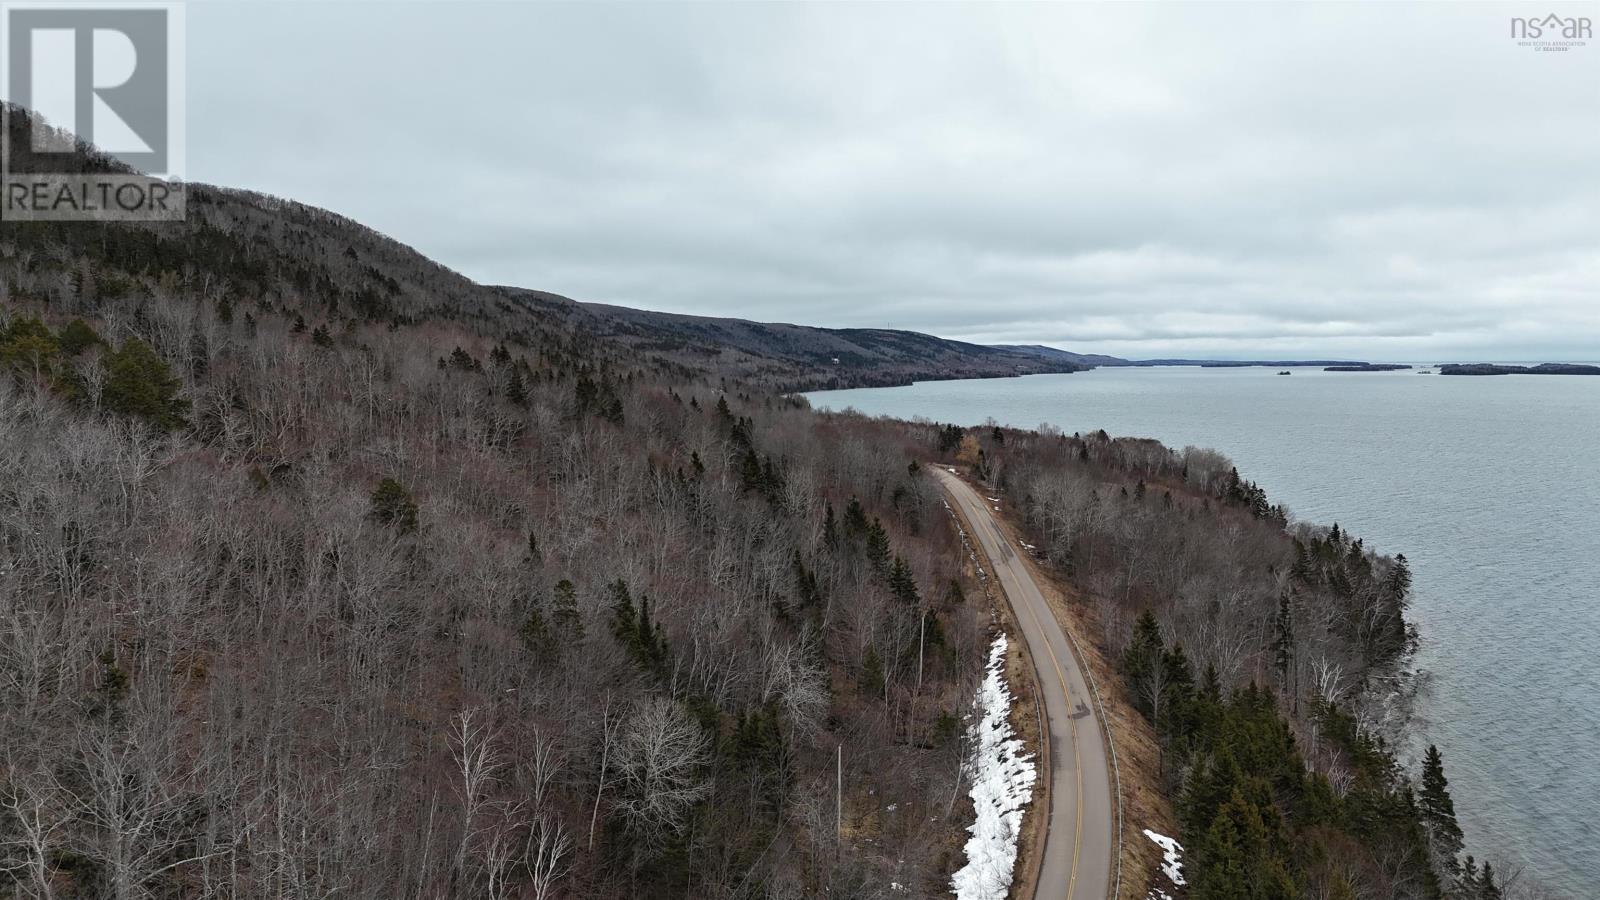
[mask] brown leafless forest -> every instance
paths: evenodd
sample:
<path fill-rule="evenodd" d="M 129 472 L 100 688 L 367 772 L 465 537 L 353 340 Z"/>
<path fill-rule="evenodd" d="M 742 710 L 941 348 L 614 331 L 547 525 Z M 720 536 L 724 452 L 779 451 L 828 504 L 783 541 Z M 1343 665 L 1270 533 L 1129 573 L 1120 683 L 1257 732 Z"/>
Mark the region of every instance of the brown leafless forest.
<path fill-rule="evenodd" d="M 1254 684 L 1273 691 L 1312 771 L 1343 797 L 1355 791 L 1354 737 L 1328 738 L 1328 706 L 1359 734 L 1373 733 L 1384 683 L 1409 644 L 1400 567 L 1349 537 L 1290 523 L 1217 454 L 1132 441 L 829 416 L 695 359 L 602 340 L 553 300 L 478 285 L 351 221 L 286 201 L 194 186 L 183 225 L 11 224 L 0 235 L 0 850 L 1 892 L 33 898 L 874 897 L 940 895 L 960 858 L 962 721 L 982 662 L 989 616 L 965 584 L 958 538 L 923 463 L 962 459 L 1021 502 L 1042 551 L 1096 605 L 1112 655 L 1138 645 L 1142 611 L 1226 692 Z M 1322 858 L 1302 864 L 1304 896 L 1436 897 L 1438 862 L 1404 847 L 1370 848 L 1331 823 Z M 1129 688 L 1160 733 L 1169 671 L 1132 671 Z M 1175 797 L 1203 760 L 1165 771 Z M 842 822 L 834 774 L 843 748 Z"/>

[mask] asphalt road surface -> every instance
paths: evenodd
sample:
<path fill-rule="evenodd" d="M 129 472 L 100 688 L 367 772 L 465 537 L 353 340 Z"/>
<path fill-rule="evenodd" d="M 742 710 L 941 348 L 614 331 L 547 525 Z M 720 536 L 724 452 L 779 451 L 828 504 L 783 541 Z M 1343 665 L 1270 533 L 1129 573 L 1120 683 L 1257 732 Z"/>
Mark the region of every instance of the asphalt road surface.
<path fill-rule="evenodd" d="M 1106 900 L 1112 889 L 1115 801 L 1101 724 L 1078 660 L 1020 554 L 994 518 L 995 503 L 940 466 L 932 469 L 970 526 L 995 570 L 994 575 L 1009 601 L 1040 676 L 1050 747 L 1050 809 L 1036 896 L 1040 900 Z"/>

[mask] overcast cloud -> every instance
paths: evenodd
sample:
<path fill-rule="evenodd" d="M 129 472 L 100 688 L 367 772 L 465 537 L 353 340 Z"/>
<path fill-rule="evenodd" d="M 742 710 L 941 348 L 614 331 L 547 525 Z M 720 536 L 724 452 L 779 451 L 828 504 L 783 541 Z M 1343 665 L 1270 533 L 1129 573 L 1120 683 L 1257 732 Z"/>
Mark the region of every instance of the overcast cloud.
<path fill-rule="evenodd" d="M 1538 53 L 1509 38 L 1509 16 L 1555 11 L 1600 20 L 1600 4 L 1346 4 L 858 5 L 190 4 L 188 164 L 191 178 L 282 194 L 352 216 L 475 278 L 644 308 L 835 326 L 891 326 L 986 342 L 1035 342 L 1128 356 L 1319 355 L 1403 359 L 1600 359 L 1600 41 L 1565 53 Z"/>

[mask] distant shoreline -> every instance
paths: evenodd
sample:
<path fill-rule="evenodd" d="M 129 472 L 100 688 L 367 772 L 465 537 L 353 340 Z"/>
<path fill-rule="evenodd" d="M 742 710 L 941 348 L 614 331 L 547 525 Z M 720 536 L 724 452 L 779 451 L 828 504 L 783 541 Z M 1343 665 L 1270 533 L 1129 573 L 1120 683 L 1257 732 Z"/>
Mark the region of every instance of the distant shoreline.
<path fill-rule="evenodd" d="M 1380 372 L 1410 370 L 1414 366 L 1407 364 L 1393 364 L 1362 363 L 1358 364 L 1325 366 L 1324 371 L 1333 372 Z"/>
<path fill-rule="evenodd" d="M 1439 366 L 1439 375 L 1485 376 L 1525 374 L 1534 375 L 1600 375 L 1600 366 L 1583 364 L 1551 363 L 1543 363 L 1532 366 L 1478 363 L 1474 364 L 1444 364 Z"/>

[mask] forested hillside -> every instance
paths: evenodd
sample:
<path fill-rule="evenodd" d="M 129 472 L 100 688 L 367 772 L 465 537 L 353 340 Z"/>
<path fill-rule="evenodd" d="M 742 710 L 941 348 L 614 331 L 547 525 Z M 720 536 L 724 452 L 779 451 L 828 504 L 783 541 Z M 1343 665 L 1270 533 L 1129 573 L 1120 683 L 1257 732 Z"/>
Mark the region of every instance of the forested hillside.
<path fill-rule="evenodd" d="M 1164 750 L 1161 775 L 1180 802 L 1196 897 L 1432 897 L 1453 878 L 1444 814 L 1418 799 L 1373 731 L 1385 682 L 1407 647 L 1404 568 L 1337 532 L 1293 526 L 1217 455 L 1138 442 L 825 416 L 714 364 L 601 336 L 558 298 L 478 285 L 351 221 L 286 201 L 194 186 L 183 225 L 6 224 L 0 239 L 0 877 L 15 896 L 64 898 L 873 897 L 941 895 L 960 860 L 962 724 L 984 656 L 990 614 L 969 589 L 959 540 L 923 463 L 958 462 L 1021 498 L 1045 554 L 1081 587 Z"/>
<path fill-rule="evenodd" d="M 1412 578 L 1404 556 L 1382 557 L 1339 528 L 1295 523 L 1215 451 L 1189 447 L 1178 453 L 1154 441 L 993 429 L 968 448 L 980 469 L 1021 506 L 1023 522 L 1040 554 L 1076 586 L 1110 653 L 1120 658 L 1125 695 L 1154 730 L 1157 779 L 1174 804 L 1186 853 L 1187 896 L 1200 900 L 1232 898 L 1500 898 L 1504 886 L 1492 867 L 1466 855 L 1441 757 L 1430 747 L 1419 781 L 1404 771 L 1393 748 L 1403 736 L 1408 657 L 1417 639 L 1404 617 Z"/>
<path fill-rule="evenodd" d="M 841 429 L 775 397 L 728 394 L 644 359 L 622 367 L 601 348 L 403 254 L 348 223 L 288 205 L 227 198 L 215 205 L 191 202 L 190 223 L 178 234 L 99 225 L 8 227 L 0 248 L 5 304 L 0 395 L 0 664 L 4 670 L 6 854 L 20 889 L 39 896 L 878 896 L 896 881 L 936 893 L 956 861 L 957 722 L 982 655 L 981 615 L 956 584 L 961 558 L 933 486 L 908 467 L 919 453 L 891 428 Z M 837 746 L 849 758 L 845 847 L 837 839 L 833 775 Z"/>
<path fill-rule="evenodd" d="M 592 314 L 592 331 L 625 345 L 715 369 L 742 382 L 782 391 L 901 385 L 921 380 L 1008 377 L 1030 374 L 1075 372 L 1092 367 L 1069 354 L 1051 358 L 1006 347 L 977 345 L 914 332 L 886 329 L 831 329 L 654 312 L 600 304 L 583 304 L 583 309 Z"/>

